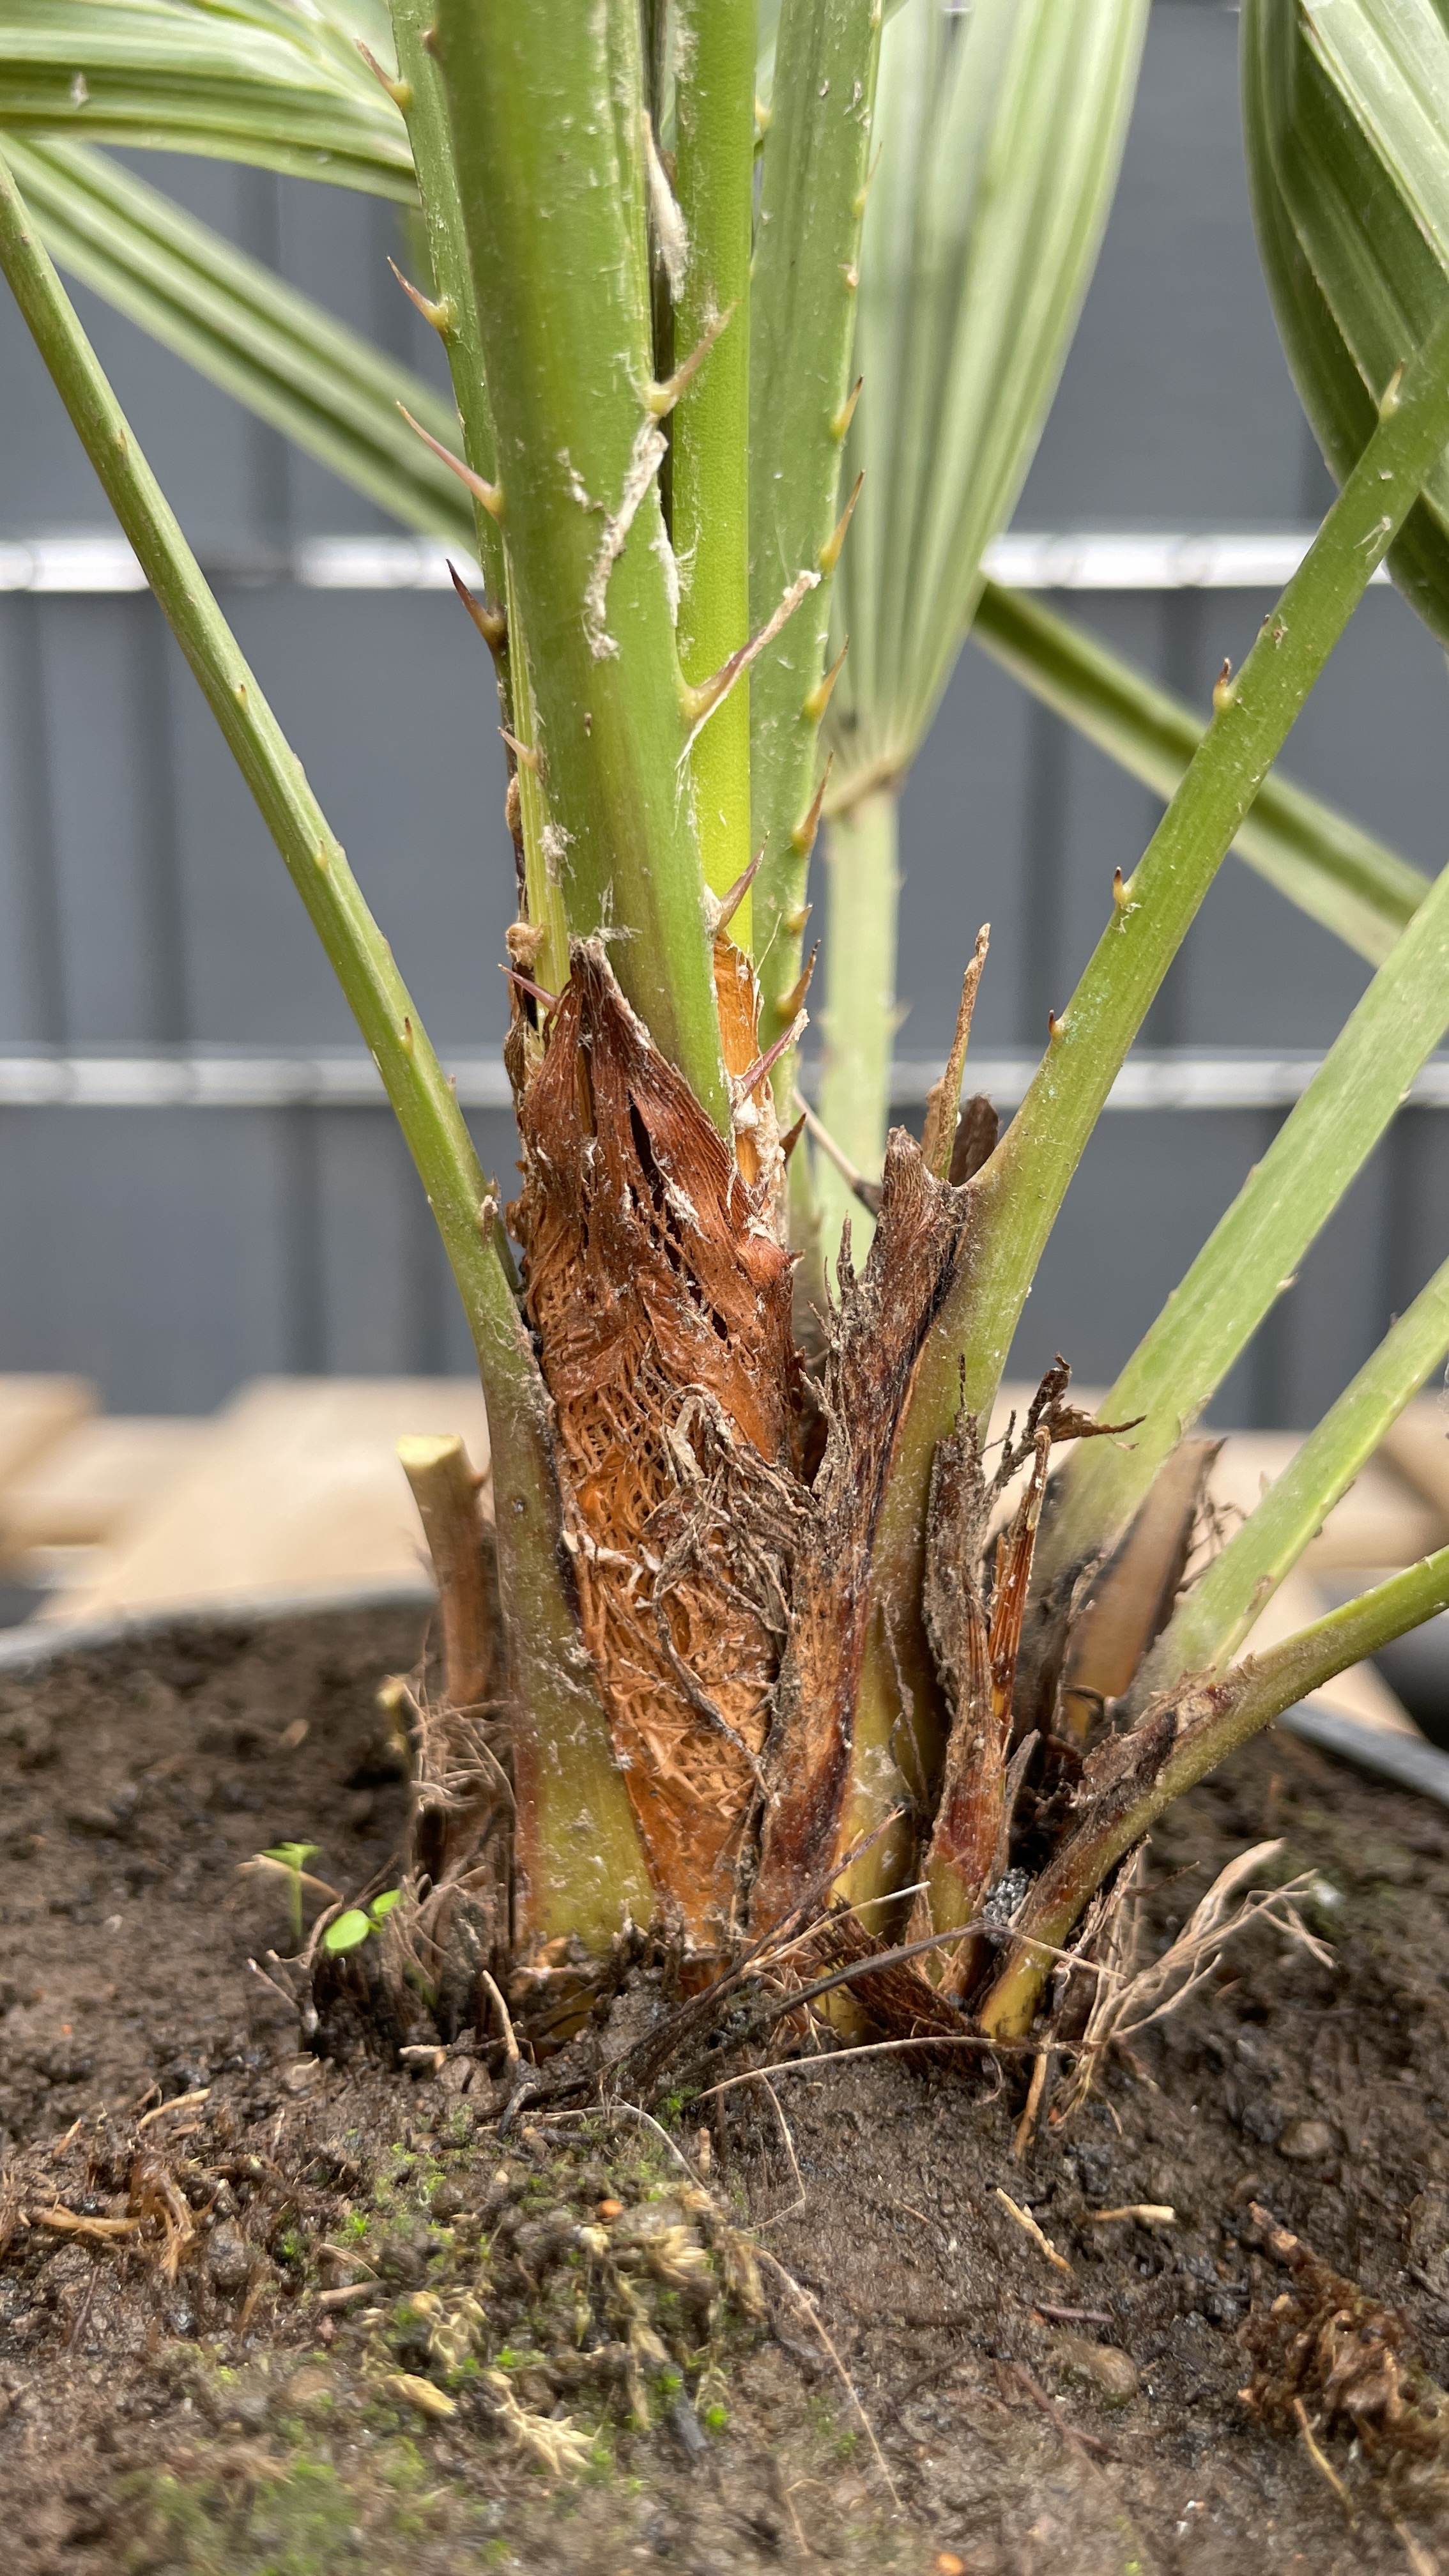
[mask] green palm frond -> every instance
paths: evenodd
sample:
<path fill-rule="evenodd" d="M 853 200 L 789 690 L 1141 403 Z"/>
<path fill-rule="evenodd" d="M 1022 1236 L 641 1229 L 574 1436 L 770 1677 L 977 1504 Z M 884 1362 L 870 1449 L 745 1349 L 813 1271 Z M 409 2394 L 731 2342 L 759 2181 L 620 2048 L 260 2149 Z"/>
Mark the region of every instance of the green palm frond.
<path fill-rule="evenodd" d="M 463 486 L 406 425 L 400 404 L 445 444 L 459 439 L 453 405 L 417 376 L 144 182 L 92 147 L 63 143 L 20 143 L 12 139 L 7 154 L 52 257 L 66 270 L 372 501 L 413 528 L 472 551 L 471 512 Z"/>
<path fill-rule="evenodd" d="M 1449 298 L 1449 7 L 1439 0 L 1246 0 L 1243 16 L 1243 124 L 1263 266 L 1297 390 L 1331 469 L 1341 483 L 1362 451 L 1396 371 L 1425 339 Z M 1393 578 L 1440 639 L 1449 642 L 1449 463 L 1441 459 L 1388 559 Z"/>
<path fill-rule="evenodd" d="M 982 551 L 1008 519 L 1037 442 L 1096 257 L 1119 164 L 1147 19 L 1146 0 L 980 0 L 969 17 L 946 11 L 937 0 L 907 0 L 884 38 L 875 138 L 880 160 L 865 218 L 855 365 L 864 389 L 846 448 L 846 489 L 863 470 L 860 504 L 841 563 L 834 606 L 835 648 L 850 646 L 828 725 L 836 762 L 829 802 L 834 809 L 905 770 L 925 733 L 964 639 L 980 589 Z"/>
<path fill-rule="evenodd" d="M 286 0 L 245 0 L 245 5 L 213 5 L 213 0 L 12 0 L 0 17 L 0 129 L 19 138 L 65 137 L 226 157 L 411 202 L 415 193 L 407 136 L 397 106 L 356 49 L 358 36 L 391 52 L 382 13 L 349 0 L 332 13 L 291 7 Z"/>

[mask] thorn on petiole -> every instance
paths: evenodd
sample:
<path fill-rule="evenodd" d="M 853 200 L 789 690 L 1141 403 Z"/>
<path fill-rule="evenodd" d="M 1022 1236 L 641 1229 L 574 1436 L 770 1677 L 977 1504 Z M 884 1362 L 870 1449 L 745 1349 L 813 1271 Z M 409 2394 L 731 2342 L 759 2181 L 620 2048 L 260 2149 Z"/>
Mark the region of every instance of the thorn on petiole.
<path fill-rule="evenodd" d="M 1130 907 L 1130 895 L 1120 865 L 1114 869 L 1113 888 L 1113 902 L 1118 911 L 1125 913 Z"/>
<path fill-rule="evenodd" d="M 749 891 L 763 859 L 766 844 L 762 843 L 758 853 L 723 896 L 717 898 L 706 888 L 705 895 L 706 913 L 711 937 L 715 936 L 729 925 Z"/>
<path fill-rule="evenodd" d="M 799 1015 L 807 997 L 821 947 L 817 941 L 804 968 L 792 987 L 777 998 L 775 1005 L 776 1014 L 783 1021 L 791 1021 Z"/>
<path fill-rule="evenodd" d="M 500 969 L 507 979 L 551 1013 L 558 1008 L 559 997 L 548 992 L 519 972 L 511 965 L 500 964 Z"/>
<path fill-rule="evenodd" d="M 761 1055 L 739 1077 L 730 1077 L 730 1093 L 737 1123 L 740 1111 L 783 1054 L 797 1043 L 808 1023 L 808 1013 L 802 1010 L 769 1049 Z"/>
<path fill-rule="evenodd" d="M 681 708 L 690 731 L 681 760 L 686 756 L 703 725 L 730 692 L 744 670 L 771 644 L 807 593 L 820 585 L 820 573 L 807 569 L 798 573 L 765 626 L 705 681 L 695 685 L 680 677 L 679 688 Z"/>
<path fill-rule="evenodd" d="M 667 416 L 697 373 L 734 314 L 736 306 L 732 303 L 724 312 L 713 317 L 707 324 L 697 346 L 665 382 L 651 382 L 645 393 L 645 408 L 655 420 Z"/>
<path fill-rule="evenodd" d="M 497 658 L 505 649 L 507 641 L 507 621 L 504 612 L 477 600 L 450 560 L 448 567 L 455 592 L 491 653 Z"/>
<path fill-rule="evenodd" d="M 859 221 L 863 217 L 875 176 L 880 164 L 882 146 L 877 152 L 874 159 L 860 188 L 851 202 L 851 211 L 854 218 Z"/>
<path fill-rule="evenodd" d="M 405 116 L 412 105 L 412 87 L 405 79 L 389 77 L 366 43 L 357 39 L 357 49 L 361 57 L 401 113 Z M 429 43 L 429 37 L 425 34 L 423 41 L 426 47 Z"/>
<path fill-rule="evenodd" d="M 456 311 L 451 299 L 444 297 L 435 301 L 425 296 L 404 274 L 393 259 L 389 255 L 388 264 L 394 277 L 421 316 L 444 338 L 452 332 L 456 322 Z"/>
<path fill-rule="evenodd" d="M 1378 406 L 1380 420 L 1387 420 L 1397 411 L 1405 370 L 1405 363 L 1401 360 L 1394 369 L 1388 380 Z"/>
<path fill-rule="evenodd" d="M 1212 701 L 1215 714 L 1222 712 L 1236 700 L 1236 689 L 1233 683 L 1231 660 L 1225 656 L 1212 693 Z"/>
<path fill-rule="evenodd" d="M 537 747 L 523 744 L 506 727 L 500 726 L 498 732 L 517 764 L 528 769 L 533 774 L 537 774 L 540 768 L 540 755 Z"/>
<path fill-rule="evenodd" d="M 791 846 L 800 857 L 808 859 L 814 847 L 834 758 L 832 751 L 827 756 L 824 770 L 808 811 L 800 823 L 795 826 L 791 835 Z M 799 927 L 802 933 L 806 916 L 802 914 Z"/>
<path fill-rule="evenodd" d="M 849 430 L 862 389 L 863 377 L 859 377 L 843 403 L 832 417 L 830 424 L 831 434 L 838 444 L 843 442 Z"/>
<path fill-rule="evenodd" d="M 835 661 L 805 700 L 802 711 L 805 721 L 813 727 L 818 727 L 824 716 L 848 651 L 849 641 L 848 636 Z"/>
<path fill-rule="evenodd" d="M 832 534 L 818 554 L 817 563 L 823 576 L 832 574 L 838 562 L 845 538 L 858 501 L 864 478 L 863 469 L 857 476 L 855 483 L 839 520 Z"/>
<path fill-rule="evenodd" d="M 486 480 L 429 433 L 400 401 L 397 407 L 403 418 L 429 449 L 462 481 L 489 516 L 501 522 L 504 506 L 503 492 L 499 486 Z"/>

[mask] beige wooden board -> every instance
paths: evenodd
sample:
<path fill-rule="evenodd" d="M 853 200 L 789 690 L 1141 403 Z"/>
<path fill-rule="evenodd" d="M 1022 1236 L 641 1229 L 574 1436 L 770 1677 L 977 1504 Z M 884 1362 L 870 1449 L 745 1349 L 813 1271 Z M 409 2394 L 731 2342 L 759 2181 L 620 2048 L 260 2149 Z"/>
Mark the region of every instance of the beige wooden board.
<path fill-rule="evenodd" d="M 1449 1529 L 1436 1508 L 1381 1456 L 1370 1462 L 1330 1516 L 1321 1533 L 1263 1610 L 1242 1651 L 1261 1651 L 1312 1622 L 1336 1605 L 1335 1599 L 1316 1585 L 1312 1574 L 1336 1568 L 1360 1568 L 1365 1585 L 1449 1540 Z M 1255 1506 L 1267 1486 L 1282 1472 L 1302 1444 L 1300 1434 L 1246 1433 L 1227 1435 L 1211 1479 L 1212 1500 L 1228 1514 L 1227 1536 Z M 1312 1696 L 1310 1703 L 1369 1725 L 1418 1736 L 1419 1731 L 1394 1694 L 1369 1663 L 1350 1668 Z M 1033 1390 L 1015 1384 L 1004 1386 L 992 1418 L 991 1439 L 1002 1437 L 1010 1409 L 1022 1416 Z M 1090 1411 L 1101 1405 L 1100 1390 L 1073 1388 L 1074 1398 Z M 1446 1471 L 1445 1494 L 1449 1506 L 1449 1475 Z"/>
<path fill-rule="evenodd" d="M 404 1433 L 460 1434 L 475 1468 L 486 1469 L 489 1448 L 483 1399 L 476 1381 L 429 1379 L 267 1379 L 246 1387 L 211 1423 L 159 1500 L 136 1517 L 118 1546 L 105 1551 L 94 1573 L 58 1598 L 49 1615 L 65 1623 L 202 1603 L 224 1604 L 249 1595 L 344 1590 L 423 1575 L 426 1560 L 412 1499 L 395 1453 Z"/>
<path fill-rule="evenodd" d="M 1304 1571 L 1325 1571 L 1340 1568 L 1399 1568 L 1449 1542 L 1449 1408 L 1436 1398 L 1417 1399 L 1332 1512 L 1300 1561 Z M 1230 1536 L 1303 1445 L 1299 1433 L 1244 1432 L 1227 1434 L 1211 1478 L 1211 1499 L 1227 1516 L 1225 1535 Z M 1033 1391 L 1023 1385 L 1005 1384 L 993 1411 L 990 1438 L 1001 1438 L 1011 1409 L 1022 1418 Z M 1093 1411 L 1103 1402 L 1103 1390 L 1072 1388 L 1072 1399 Z M 1057 1455 L 1058 1466 L 1072 1453 L 1065 1447 Z"/>
<path fill-rule="evenodd" d="M 23 1472 L 0 1491 L 0 1548 L 15 1556 L 29 1550 L 89 1546 L 115 1536 L 130 1516 L 158 1499 L 211 1427 L 202 1421 L 180 1417 L 93 1417 L 66 1430 Z"/>
<path fill-rule="evenodd" d="M 1442 1514 L 1446 1535 L 1449 1539 L 1449 1401 L 1442 1392 L 1415 1397 L 1385 1437 L 1380 1453 Z"/>
<path fill-rule="evenodd" d="M 1419 1737 L 1421 1733 L 1391 1689 L 1368 1662 L 1347 1668 L 1320 1690 L 1309 1695 L 1306 1704 L 1344 1716 L 1368 1727 Z M 1323 1616 L 1337 1605 L 1335 1596 L 1298 1570 L 1284 1580 L 1260 1615 L 1242 1650 L 1244 1654 L 1261 1652 Z"/>
<path fill-rule="evenodd" d="M 1347 1567 L 1399 1568 L 1449 1541 L 1449 1519 L 1381 1453 L 1367 1463 L 1299 1561 L 1308 1572 Z M 1210 1490 L 1213 1501 L 1230 1515 L 1226 1535 L 1255 1508 L 1265 1489 L 1283 1472 L 1302 1445 L 1299 1434 L 1253 1432 L 1229 1436 L 1214 1467 Z"/>
<path fill-rule="evenodd" d="M 78 1375 L 0 1374 L 0 1514 L 6 1489 L 75 1424 L 94 1412 L 97 1400 L 95 1387 Z"/>

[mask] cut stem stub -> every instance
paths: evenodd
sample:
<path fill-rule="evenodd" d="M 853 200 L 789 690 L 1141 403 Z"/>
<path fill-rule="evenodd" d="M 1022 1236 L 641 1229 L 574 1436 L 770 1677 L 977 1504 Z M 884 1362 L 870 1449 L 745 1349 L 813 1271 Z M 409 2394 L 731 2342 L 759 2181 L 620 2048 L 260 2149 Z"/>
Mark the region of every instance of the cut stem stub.
<path fill-rule="evenodd" d="M 406 1436 L 398 1442 L 398 1456 L 417 1505 L 438 1585 L 443 1634 L 444 1684 L 448 1705 L 458 1709 L 475 1706 L 488 1696 L 492 1675 L 494 1630 L 484 1556 L 482 1523 L 479 1507 L 480 1480 L 472 1468 L 460 1435 Z"/>

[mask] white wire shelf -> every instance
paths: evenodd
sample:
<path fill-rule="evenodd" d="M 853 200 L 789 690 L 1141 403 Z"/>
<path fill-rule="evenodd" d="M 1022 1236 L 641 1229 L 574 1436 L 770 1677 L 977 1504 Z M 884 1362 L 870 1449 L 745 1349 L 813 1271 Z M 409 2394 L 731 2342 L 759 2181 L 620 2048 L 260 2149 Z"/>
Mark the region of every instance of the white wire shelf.
<path fill-rule="evenodd" d="M 0 1051 L 0 1108 L 275 1110 L 289 1108 L 382 1108 L 382 1083 L 369 1056 L 361 1049 L 275 1053 L 242 1051 L 65 1053 L 15 1049 Z M 1287 1110 L 1299 1099 L 1323 1060 L 1316 1052 L 1186 1049 L 1136 1050 L 1117 1077 L 1106 1106 L 1113 1112 L 1213 1112 Z M 511 1108 L 511 1093 L 500 1055 L 439 1050 L 464 1109 L 495 1110 Z M 966 1089 L 988 1094 L 1003 1111 L 1019 1105 L 1040 1057 L 1025 1051 L 974 1054 L 967 1060 Z M 919 1108 L 944 1069 L 944 1059 L 902 1057 L 892 1067 L 891 1102 L 896 1109 Z M 1449 1053 L 1431 1057 L 1403 1096 L 1406 1107 L 1449 1109 Z M 816 1091 L 818 1069 L 807 1065 L 803 1084 L 808 1095 Z"/>
<path fill-rule="evenodd" d="M 1187 589 L 1282 589 L 1301 561 L 1314 532 L 1307 527 L 1209 532 L 1104 530 L 1007 533 L 988 549 L 984 564 L 991 577 L 1012 588 L 1034 591 L 1160 592 Z M 482 578 L 465 553 L 422 538 L 338 535 L 307 538 L 282 553 L 203 551 L 206 568 L 215 578 L 257 582 L 289 580 L 305 590 L 350 592 L 450 591 L 449 559 L 468 577 Z M 0 594 L 97 595 L 143 591 L 146 579 L 127 541 L 117 533 L 84 530 L 29 534 L 0 542 Z M 1371 578 L 1386 583 L 1388 570 L 1381 564 Z"/>

